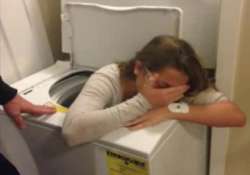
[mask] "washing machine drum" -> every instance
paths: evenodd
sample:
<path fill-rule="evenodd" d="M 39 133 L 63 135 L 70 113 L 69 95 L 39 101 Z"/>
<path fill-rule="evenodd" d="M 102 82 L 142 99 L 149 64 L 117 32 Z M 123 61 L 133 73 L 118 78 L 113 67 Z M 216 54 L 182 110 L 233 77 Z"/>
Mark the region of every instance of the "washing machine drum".
<path fill-rule="evenodd" d="M 50 89 L 49 94 L 53 101 L 55 101 L 59 104 L 67 108 L 72 104 L 80 92 L 84 85 L 87 80 L 93 72 L 91 71 L 78 71 L 80 72 L 75 72 L 61 79 L 54 84 Z"/>

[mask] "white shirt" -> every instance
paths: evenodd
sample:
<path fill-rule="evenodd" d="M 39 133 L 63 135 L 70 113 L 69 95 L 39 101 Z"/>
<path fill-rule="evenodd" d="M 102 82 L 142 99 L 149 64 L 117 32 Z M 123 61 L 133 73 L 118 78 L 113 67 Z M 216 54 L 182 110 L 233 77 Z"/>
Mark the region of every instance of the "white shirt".
<path fill-rule="evenodd" d="M 139 93 L 133 97 L 125 101 L 122 101 L 122 89 L 120 85 L 120 74 L 118 64 L 111 64 L 101 68 L 92 75 L 87 81 L 79 95 L 71 106 L 69 111 L 64 121 L 63 128 L 63 133 L 69 145 L 73 145 L 92 141 L 122 126 L 127 122 L 136 118 L 142 115 L 152 107 L 147 100 Z M 226 99 L 226 97 L 221 93 L 212 88 L 208 88 L 208 89 L 191 98 L 187 98 L 186 101 L 193 104 L 207 104 Z"/>

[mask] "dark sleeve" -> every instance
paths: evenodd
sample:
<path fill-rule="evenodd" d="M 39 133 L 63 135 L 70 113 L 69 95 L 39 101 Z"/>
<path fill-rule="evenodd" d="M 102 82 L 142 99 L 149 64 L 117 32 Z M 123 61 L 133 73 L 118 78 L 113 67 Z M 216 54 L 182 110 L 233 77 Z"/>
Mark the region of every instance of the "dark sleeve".
<path fill-rule="evenodd" d="M 5 104 L 9 101 L 16 96 L 17 92 L 17 90 L 11 87 L 2 80 L 1 75 L 0 78 L 0 105 L 4 105 Z"/>
<path fill-rule="evenodd" d="M 10 175 L 20 175 L 19 173 L 13 164 L 9 161 L 0 153 L 0 172 L 3 172 L 7 175 L 7 174 Z"/>

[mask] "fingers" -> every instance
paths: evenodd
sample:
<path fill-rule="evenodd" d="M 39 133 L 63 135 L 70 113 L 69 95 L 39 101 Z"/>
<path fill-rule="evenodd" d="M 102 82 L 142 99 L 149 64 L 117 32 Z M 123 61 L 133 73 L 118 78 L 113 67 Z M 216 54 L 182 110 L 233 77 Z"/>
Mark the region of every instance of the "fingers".
<path fill-rule="evenodd" d="M 164 89 L 165 93 L 177 93 L 182 94 L 186 92 L 189 88 L 189 86 L 187 85 L 179 85 L 181 86 L 171 87 Z"/>
<path fill-rule="evenodd" d="M 184 86 L 172 87 L 165 89 L 163 94 L 167 101 L 172 102 L 176 101 L 182 98 L 183 96 L 184 98 L 184 94 L 188 89 L 189 87 L 185 85 Z"/>
<path fill-rule="evenodd" d="M 172 99 L 168 102 L 170 103 L 175 102 L 183 98 L 185 96 L 182 94 L 178 94 L 169 98 Z M 165 104 L 166 105 L 169 103 Z"/>
<path fill-rule="evenodd" d="M 26 127 L 26 125 L 22 116 L 21 115 L 20 111 L 16 111 L 15 113 L 9 114 L 12 119 L 13 119 L 16 124 L 18 128 L 22 129 Z"/>
<path fill-rule="evenodd" d="M 144 128 L 155 125 L 155 124 L 158 122 L 151 119 L 143 119 L 141 120 L 134 121 L 127 126 L 126 127 L 131 130 L 136 130 Z"/>
<path fill-rule="evenodd" d="M 13 119 L 13 120 L 17 126 L 18 127 L 21 129 L 26 127 L 25 123 L 21 115 L 21 107 L 20 109 L 21 103 L 21 97 L 18 95 L 15 96 L 15 97 L 6 104 L 3 106 L 4 110 L 8 116 L 12 119 Z"/>
<path fill-rule="evenodd" d="M 131 131 L 137 130 L 151 126 L 152 126 L 152 123 L 148 122 L 143 122 L 141 123 L 137 123 L 139 124 L 132 125 L 128 127 L 126 127 L 130 130 L 133 130 Z"/>
<path fill-rule="evenodd" d="M 140 117 L 139 117 L 134 120 L 130 121 L 127 123 L 126 123 L 125 127 L 130 127 L 139 123 L 142 122 L 147 119 L 147 116 L 145 115 Z"/>
<path fill-rule="evenodd" d="M 158 77 L 158 74 L 153 74 L 155 75 L 152 75 L 145 79 L 145 85 L 151 87 L 152 88 L 153 86 L 154 88 Z"/>
<path fill-rule="evenodd" d="M 155 119 L 154 115 L 149 115 L 153 113 L 150 113 L 154 111 L 152 111 L 150 112 L 145 115 L 139 117 L 134 120 L 131 121 L 126 124 L 125 127 L 126 127 L 132 130 L 140 129 L 146 127 L 150 126 L 154 124 L 154 117 Z"/>
<path fill-rule="evenodd" d="M 154 88 L 154 86 L 150 86 L 149 84 L 144 84 L 144 85 L 141 91 L 140 92 L 150 103 L 154 108 L 156 107 L 160 107 L 176 101 L 181 99 L 182 97 L 183 99 L 184 94 L 189 88 L 189 86 L 188 85 L 184 85 L 172 87 L 160 88 Z M 153 79 L 151 83 L 155 83 Z"/>
<path fill-rule="evenodd" d="M 147 127 L 143 124 L 145 123 L 136 123 L 132 125 L 124 126 L 126 127 L 130 130 L 132 131 L 144 128 L 145 127 Z"/>
<path fill-rule="evenodd" d="M 53 107 L 38 105 L 32 105 L 31 108 L 24 112 L 31 113 L 33 115 L 41 115 L 48 114 L 52 114 L 56 112 L 56 109 Z"/>
<path fill-rule="evenodd" d="M 144 126 L 144 124 L 138 124 L 136 125 L 132 125 L 127 127 L 128 129 L 132 131 L 141 129 L 147 126 Z"/>
<path fill-rule="evenodd" d="M 136 120 L 131 121 L 126 124 L 126 127 L 132 130 L 140 129 L 143 128 L 155 125 L 163 121 L 168 120 L 171 114 L 168 110 L 167 111 L 165 107 L 164 108 L 160 108 L 158 109 L 152 110 L 148 112 L 142 116 L 138 118 L 134 119 Z"/>

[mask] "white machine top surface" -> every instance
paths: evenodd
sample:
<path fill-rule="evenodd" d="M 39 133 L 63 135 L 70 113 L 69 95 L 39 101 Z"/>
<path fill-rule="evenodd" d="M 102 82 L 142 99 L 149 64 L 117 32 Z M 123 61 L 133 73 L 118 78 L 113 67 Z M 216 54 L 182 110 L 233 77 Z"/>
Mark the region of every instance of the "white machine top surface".
<path fill-rule="evenodd" d="M 105 146 L 115 146 L 116 148 L 121 147 L 139 153 L 144 156 L 148 156 L 152 154 L 159 145 L 169 137 L 173 133 L 174 129 L 178 122 L 174 121 L 168 121 L 158 125 L 154 127 L 143 129 L 136 131 L 130 131 L 125 128 L 121 128 L 112 132 L 108 134 L 103 137 L 95 143 Z M 75 71 L 70 69 L 69 62 L 59 62 L 54 65 L 50 67 L 24 79 L 14 84 L 13 86 L 18 88 L 22 96 L 28 100 L 36 104 L 46 104 L 49 102 L 56 104 L 49 96 L 49 90 L 52 85 L 65 75 L 67 75 Z M 32 117 L 26 118 L 29 120 L 39 124 L 47 126 L 52 129 L 55 128 L 62 127 L 63 122 L 66 114 L 65 112 L 58 112 L 54 114 L 49 116 L 45 115 L 40 117 Z M 32 91 L 29 93 L 30 89 Z"/>
<path fill-rule="evenodd" d="M 167 35 L 180 36 L 182 12 L 179 8 L 162 6 L 145 6 L 123 7 L 116 7 L 90 3 L 79 3 L 68 3 L 65 5 L 64 12 L 62 16 L 64 33 L 69 37 L 64 42 L 69 46 L 73 64 L 75 66 L 86 66 L 96 68 L 112 63 L 132 58 L 136 53 L 139 50 L 150 40 L 157 35 Z"/>
<path fill-rule="evenodd" d="M 160 124 L 156 126 L 135 131 L 131 131 L 125 128 L 122 128 L 104 136 L 104 137 L 100 139 L 99 143 L 103 143 L 107 145 L 121 147 L 130 150 L 132 150 L 137 153 L 141 153 L 142 155 L 147 156 L 152 155 L 155 150 L 159 146 L 160 146 L 163 141 L 167 141 L 168 137 L 174 132 L 174 128 L 176 127 L 177 123 L 177 121 L 168 121 Z"/>

